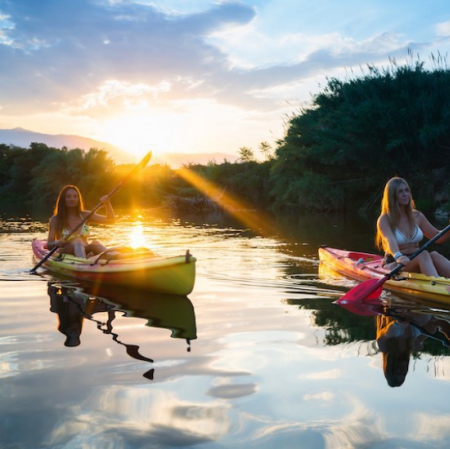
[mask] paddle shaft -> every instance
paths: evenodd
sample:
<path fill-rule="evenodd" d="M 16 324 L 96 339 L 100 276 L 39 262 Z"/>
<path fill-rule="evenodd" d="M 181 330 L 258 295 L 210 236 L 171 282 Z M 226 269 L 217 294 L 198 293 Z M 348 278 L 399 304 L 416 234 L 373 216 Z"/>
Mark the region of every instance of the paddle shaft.
<path fill-rule="evenodd" d="M 107 195 L 108 199 L 112 197 L 115 193 L 139 171 L 146 166 L 151 157 L 152 153 L 148 152 L 146 155 L 137 166 L 133 168 L 123 180 Z M 65 238 L 66 241 L 69 238 L 87 221 L 92 217 L 95 213 L 105 202 L 100 201 L 89 214 L 80 221 L 69 233 Z M 33 268 L 29 273 L 34 274 L 39 267 L 53 254 L 58 250 L 59 246 L 60 245 L 56 244 Z"/>

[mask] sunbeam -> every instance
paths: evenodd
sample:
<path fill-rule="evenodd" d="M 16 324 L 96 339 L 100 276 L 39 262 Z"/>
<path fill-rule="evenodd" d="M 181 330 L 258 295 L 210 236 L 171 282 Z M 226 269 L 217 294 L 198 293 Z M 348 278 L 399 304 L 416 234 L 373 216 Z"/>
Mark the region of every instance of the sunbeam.
<path fill-rule="evenodd" d="M 276 228 L 271 217 L 263 212 L 259 211 L 244 201 L 235 197 L 216 185 L 212 182 L 205 179 L 198 174 L 188 168 L 184 167 L 177 171 L 177 174 L 222 207 L 226 211 L 252 230 L 265 235 L 272 235 L 276 232 Z"/>

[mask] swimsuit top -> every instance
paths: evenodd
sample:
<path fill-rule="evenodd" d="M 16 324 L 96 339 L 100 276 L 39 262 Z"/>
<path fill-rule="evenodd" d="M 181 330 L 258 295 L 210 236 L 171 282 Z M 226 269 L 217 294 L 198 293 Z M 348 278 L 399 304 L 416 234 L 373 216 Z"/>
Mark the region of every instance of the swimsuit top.
<path fill-rule="evenodd" d="M 419 243 L 423 238 L 423 233 L 421 229 L 416 224 L 415 229 L 413 235 L 411 238 L 407 238 L 398 228 L 395 229 L 394 234 L 398 244 L 400 245 L 404 245 L 410 243 Z"/>
<path fill-rule="evenodd" d="M 71 236 L 71 238 L 76 236 L 81 237 L 88 237 L 90 233 L 89 227 L 88 226 L 86 222 L 85 222 L 77 232 L 76 234 Z M 71 230 L 65 229 L 63 229 L 62 233 L 62 237 L 65 239 L 70 234 Z"/>

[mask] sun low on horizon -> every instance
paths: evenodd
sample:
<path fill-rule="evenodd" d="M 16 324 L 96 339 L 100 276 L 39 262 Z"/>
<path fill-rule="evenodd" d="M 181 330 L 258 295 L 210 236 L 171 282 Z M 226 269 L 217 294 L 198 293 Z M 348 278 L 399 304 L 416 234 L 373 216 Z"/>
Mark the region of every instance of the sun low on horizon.
<path fill-rule="evenodd" d="M 201 108 L 194 100 L 193 105 L 189 102 L 182 107 L 178 105 L 171 105 L 173 107 L 150 105 L 145 102 L 136 105 L 134 98 L 124 97 L 120 108 L 117 108 L 113 114 L 99 119 L 97 135 L 103 140 L 118 147 L 137 160 L 151 150 L 156 154 L 174 153 L 208 152 L 208 139 L 212 140 L 211 151 L 216 150 L 214 145 L 216 128 L 210 121 L 219 113 L 210 105 L 201 104 Z M 216 122 L 221 121 L 216 118 Z"/>
<path fill-rule="evenodd" d="M 122 108 L 113 115 L 97 119 L 97 138 L 118 147 L 133 157 L 136 161 L 150 150 L 159 155 L 163 156 L 167 153 L 214 153 L 237 154 L 240 147 L 245 146 L 250 147 L 256 150 L 260 142 L 271 140 L 282 135 L 281 131 L 271 134 L 276 127 L 273 121 L 273 117 L 266 117 L 266 133 L 262 133 L 255 124 L 263 118 L 257 114 L 250 119 L 243 111 L 231 106 L 217 104 L 217 102 L 192 100 L 192 101 L 179 102 L 169 107 L 159 107 L 144 105 L 132 108 L 122 104 Z"/>
<path fill-rule="evenodd" d="M 137 159 L 141 158 L 151 150 L 157 153 L 163 153 L 176 150 L 177 143 L 171 130 L 173 126 L 169 123 L 169 119 L 161 116 L 153 116 L 145 115 L 143 116 L 120 116 L 107 121 L 102 124 L 99 134 L 103 140 L 118 147 L 131 156 Z"/>

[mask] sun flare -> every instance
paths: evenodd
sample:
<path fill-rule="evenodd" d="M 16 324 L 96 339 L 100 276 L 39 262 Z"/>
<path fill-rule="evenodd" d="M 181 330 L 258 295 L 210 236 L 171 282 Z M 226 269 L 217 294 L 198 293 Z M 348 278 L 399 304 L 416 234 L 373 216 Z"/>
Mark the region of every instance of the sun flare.
<path fill-rule="evenodd" d="M 144 235 L 144 229 L 143 225 L 139 224 L 134 224 L 129 237 L 130 241 L 130 245 L 133 249 L 145 247 L 146 245 L 146 239 Z"/>
<path fill-rule="evenodd" d="M 226 190 L 218 186 L 212 182 L 204 178 L 189 168 L 183 167 L 177 171 L 178 175 L 194 186 L 213 201 L 218 203 L 221 207 L 251 229 L 260 232 L 272 234 L 276 232 L 276 228 L 269 216 L 261 211 L 258 211 L 244 201 L 226 192 Z"/>

